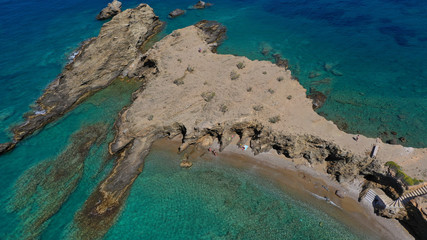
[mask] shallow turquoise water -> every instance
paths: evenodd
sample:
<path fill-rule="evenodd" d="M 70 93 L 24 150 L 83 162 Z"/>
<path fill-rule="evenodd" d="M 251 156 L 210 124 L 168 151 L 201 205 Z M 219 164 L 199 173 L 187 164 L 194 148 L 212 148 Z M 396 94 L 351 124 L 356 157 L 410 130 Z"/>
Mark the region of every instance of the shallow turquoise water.
<path fill-rule="evenodd" d="M 371 1 L 337 0 L 308 1 L 284 0 L 214 1 L 215 6 L 209 9 L 197 11 L 188 11 L 186 15 L 173 20 L 167 19 L 167 13 L 178 7 L 185 8 L 195 1 L 153 1 L 148 2 L 167 25 L 163 35 L 177 28 L 185 27 L 202 19 L 218 20 L 228 28 L 228 38 L 220 48 L 219 52 L 246 56 L 252 59 L 272 60 L 271 55 L 265 56 L 261 54 L 262 48 L 267 46 L 289 60 L 293 73 L 307 89 L 314 88 L 328 95 L 327 103 L 318 111 L 350 132 L 358 132 L 372 137 L 381 136 L 384 140 L 404 136 L 409 146 L 426 147 L 427 91 L 427 71 L 424 64 L 427 53 L 427 2 L 421 1 L 375 0 Z M 22 1 L 0 0 L 0 43 L 2 47 L 0 54 L 0 143 L 10 138 L 9 127 L 22 121 L 22 116 L 41 94 L 43 90 L 60 72 L 68 57 L 81 41 L 97 35 L 103 22 L 95 21 L 95 15 L 108 1 L 53 1 Z M 143 192 L 143 187 L 149 187 L 151 181 L 159 181 L 160 187 L 164 187 L 168 179 L 188 184 L 194 176 L 187 176 L 173 168 L 168 170 L 156 165 L 156 161 L 150 160 L 144 173 L 149 181 L 145 182 L 143 176 L 138 179 L 125 210 L 116 227 L 108 235 L 109 239 L 119 233 L 123 237 L 149 233 L 153 236 L 171 236 L 175 234 L 191 234 L 179 228 L 169 228 L 170 224 L 157 231 L 150 232 L 148 227 L 161 221 L 183 217 L 182 221 L 189 223 L 187 228 L 201 236 L 224 236 L 224 226 L 234 225 L 230 236 L 257 234 L 253 231 L 239 232 L 239 227 L 252 228 L 254 219 L 260 219 L 259 215 L 248 217 L 256 207 L 246 208 L 238 204 L 231 208 L 220 204 L 220 195 L 216 198 L 195 198 L 196 193 L 202 193 L 208 186 L 221 194 L 233 196 L 227 188 L 220 185 L 212 184 L 209 179 L 225 178 L 228 185 L 239 190 L 234 196 L 245 199 L 252 194 L 261 207 L 277 201 L 277 208 L 302 219 L 315 231 L 324 232 L 304 219 L 308 213 L 317 215 L 321 221 L 331 222 L 351 237 L 346 228 L 318 211 L 294 201 L 285 194 L 276 192 L 267 184 L 252 184 L 260 179 L 232 170 L 236 178 L 228 176 L 228 170 L 219 168 L 207 174 L 203 167 L 194 168 L 195 176 L 202 176 L 206 180 L 190 184 L 192 192 L 187 192 L 182 196 L 170 189 L 166 192 L 189 205 L 181 206 L 188 212 L 202 215 L 164 215 L 152 222 L 135 217 L 141 213 L 128 212 L 138 209 L 138 202 L 143 201 L 157 211 L 166 210 L 180 206 L 177 201 L 163 201 L 163 192 Z M 129 89 L 117 94 L 117 87 L 95 96 L 56 122 L 48 126 L 23 142 L 12 152 L 1 156 L 0 180 L 3 187 L 0 193 L 0 214 L 0 238 L 18 239 L 22 235 L 21 212 L 8 212 L 7 208 L 15 192 L 14 184 L 28 169 L 46 161 L 53 160 L 70 144 L 70 136 L 88 124 L 103 123 L 109 126 L 110 131 L 106 140 L 100 146 L 94 146 L 85 162 L 83 175 L 77 187 L 54 216 L 48 220 L 49 224 L 41 235 L 43 239 L 56 239 L 60 236 L 66 236 L 75 213 L 110 168 L 112 161 L 106 161 L 107 144 L 112 138 L 112 125 L 118 112 L 129 100 Z M 134 218 L 148 226 L 133 232 L 125 225 Z M 310 237 L 314 232 L 301 232 L 297 230 L 298 223 L 289 222 L 289 229 L 299 237 Z M 279 214 L 266 219 L 264 224 L 279 227 L 279 219 L 284 217 Z M 285 235 L 290 233 L 284 230 L 266 233 L 264 228 L 259 234 Z M 149 159 L 159 158 L 160 164 L 168 157 L 157 152 Z M 209 224 L 209 231 L 204 232 L 194 227 L 198 224 Z M 125 1 L 123 8 L 135 7 L 140 1 Z M 238 221 L 225 213 L 229 211 L 248 222 Z M 308 77 L 313 70 L 321 75 L 313 79 Z M 138 194 L 160 199 L 139 199 Z M 289 209 L 283 205 L 283 201 L 292 202 Z M 218 217 L 209 216 L 212 211 L 218 211 Z M 162 170 L 173 175 L 169 176 L 161 175 Z M 154 214 L 155 211 L 148 211 L 143 214 Z M 398 132 L 396 137 L 390 131 Z M 205 205 L 196 205 L 203 201 Z"/>
<path fill-rule="evenodd" d="M 178 166 L 180 157 L 176 154 L 156 149 L 147 157 L 143 173 L 135 182 L 125 208 L 114 227 L 106 234 L 106 239 L 246 239 L 357 239 L 366 238 L 351 232 L 349 228 L 338 222 L 323 212 L 319 211 L 303 202 L 293 199 L 272 183 L 256 174 L 252 169 L 236 169 L 218 159 L 209 161 L 203 160 L 196 160 L 191 169 L 182 169 Z"/>

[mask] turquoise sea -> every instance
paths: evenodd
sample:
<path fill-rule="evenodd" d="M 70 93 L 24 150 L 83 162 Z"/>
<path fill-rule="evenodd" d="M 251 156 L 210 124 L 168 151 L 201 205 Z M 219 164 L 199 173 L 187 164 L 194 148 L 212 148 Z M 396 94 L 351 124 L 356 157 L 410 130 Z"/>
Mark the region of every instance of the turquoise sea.
<path fill-rule="evenodd" d="M 425 135 L 427 128 L 427 70 L 425 63 L 427 52 L 427 2 L 411 0 L 246 0 L 215 0 L 212 8 L 201 10 L 188 10 L 186 15 L 172 20 L 167 19 L 167 14 L 175 8 L 186 8 L 197 1 L 151 1 L 146 1 L 167 25 L 162 35 L 205 19 L 216 20 L 226 25 L 228 38 L 217 52 L 246 56 L 251 59 L 273 60 L 271 53 L 278 53 L 289 60 L 291 70 L 305 88 L 320 91 L 328 96 L 328 101 L 317 111 L 347 131 L 381 138 L 385 141 L 402 137 L 406 138 L 405 146 L 427 147 Z M 209 165 L 193 169 L 194 176 L 162 167 L 171 156 L 159 151 L 151 154 L 142 175 L 137 179 L 121 216 L 106 238 L 137 238 L 144 235 L 146 239 L 183 238 L 265 238 L 295 233 L 292 239 L 306 239 L 327 234 L 335 229 L 342 229 L 343 238 L 358 238 L 357 230 L 353 230 L 309 204 L 299 204 L 284 192 L 274 190 L 275 186 L 265 185 L 251 173 L 219 167 L 209 172 Z M 130 102 L 130 94 L 138 85 L 119 83 L 97 94 L 59 120 L 25 140 L 12 152 L 1 156 L 0 180 L 3 186 L 0 195 L 0 239 L 20 239 L 27 236 L 39 236 L 43 239 L 66 238 L 72 229 L 73 218 L 93 189 L 111 168 L 114 161 L 107 156 L 107 145 L 113 136 L 112 126 L 119 110 Z M 109 1 L 23 0 L 0 0 L 0 101 L 0 143 L 10 139 L 10 127 L 23 121 L 22 116 L 42 93 L 44 89 L 59 73 L 81 41 L 97 35 L 103 23 L 95 20 L 96 15 Z M 267 212 L 262 208 L 276 201 L 278 212 L 288 209 L 290 214 L 276 214 L 263 220 L 262 226 L 272 226 L 272 231 L 259 230 L 257 234 L 247 230 Z M 79 136 L 86 134 L 94 141 L 91 148 L 82 150 Z M 321 228 L 312 227 L 313 232 L 299 231 L 295 228 L 321 222 L 328 222 Z M 201 196 L 207 188 L 219 194 L 212 199 Z M 134 7 L 141 1 L 123 1 L 123 9 Z M 72 157 L 66 152 L 79 149 L 82 153 Z M 313 223 L 306 223 L 307 214 L 314 218 Z M 290 220 L 299 218 L 306 224 L 294 223 Z M 232 209 L 223 202 L 228 198 L 231 202 Z M 262 55 L 263 48 L 270 50 L 268 55 Z M 189 189 L 180 189 L 181 185 L 190 185 Z M 254 201 L 259 202 L 259 207 L 250 205 Z M 175 214 L 168 213 L 175 208 L 179 211 Z M 226 227 L 231 226 L 227 236 Z"/>

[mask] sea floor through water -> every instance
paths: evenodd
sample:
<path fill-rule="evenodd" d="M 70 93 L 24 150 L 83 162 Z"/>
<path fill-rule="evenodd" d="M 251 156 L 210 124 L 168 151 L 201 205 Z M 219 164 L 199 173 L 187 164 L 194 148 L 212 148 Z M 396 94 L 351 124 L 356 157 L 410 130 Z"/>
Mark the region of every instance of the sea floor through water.
<path fill-rule="evenodd" d="M 278 53 L 288 60 L 293 73 L 308 91 L 320 91 L 329 97 L 326 104 L 317 111 L 347 131 L 395 141 L 403 136 L 407 146 L 426 147 L 427 91 L 427 69 L 423 66 L 427 50 L 427 10 L 427 3 L 422 1 L 356 0 L 339 1 L 335 0 L 308 1 L 284 0 L 213 1 L 214 6 L 204 10 L 187 10 L 186 15 L 172 20 L 167 18 L 167 14 L 176 8 L 187 8 L 195 1 L 147 1 L 167 25 L 161 36 L 204 19 L 217 20 L 228 28 L 228 38 L 219 49 L 219 53 L 242 55 L 252 59 L 273 60 L 272 53 Z M 96 14 L 106 5 L 107 1 L 28 1 L 0 0 L 0 43 L 3 47 L 0 56 L 0 143 L 10 139 L 10 127 L 23 121 L 22 116 L 42 93 L 43 89 L 59 74 L 80 42 L 97 35 L 103 22 L 95 21 Z M 21 143 L 13 152 L 0 156 L 3 166 L 0 170 L 0 179 L 2 183 L 0 218 L 0 239 L 16 239 L 25 234 L 25 224 L 32 223 L 24 217 L 39 207 L 14 211 L 9 207 L 20 178 L 49 161 L 57 161 L 72 143 L 72 136 L 88 126 L 99 125 L 109 129 L 105 139 L 91 148 L 84 161 L 82 172 L 76 174 L 79 179 L 73 189 L 60 189 L 70 191 L 60 208 L 41 227 L 42 239 L 55 239 L 66 236 L 74 216 L 93 189 L 111 168 L 112 161 L 107 156 L 107 145 L 114 133 L 112 125 L 120 109 L 130 102 L 130 94 L 135 85 L 121 91 L 119 87 L 112 87 L 94 96 L 58 121 L 48 126 Z M 324 230 L 314 226 L 320 222 L 335 224 L 349 238 L 357 238 L 347 227 L 309 206 L 301 205 L 285 194 L 270 189 L 269 185 L 253 184 L 260 180 L 240 172 L 219 167 L 209 175 L 203 168 L 194 168 L 195 176 L 183 176 L 181 172 L 174 173 L 155 163 L 167 163 L 167 155 L 157 152 L 150 155 L 145 172 L 138 179 L 117 226 L 113 227 L 106 237 L 110 238 L 124 229 L 131 236 L 148 232 L 148 228 L 141 228 L 141 232 L 131 231 L 125 227 L 138 213 L 128 213 L 138 208 L 136 194 L 151 182 L 144 182 L 144 176 L 158 183 L 167 192 L 181 200 L 181 205 L 176 201 L 167 202 L 161 192 L 145 193 L 159 199 L 143 199 L 152 209 L 141 215 L 148 216 L 158 210 L 182 207 L 188 213 L 196 196 L 177 185 L 176 192 L 165 187 L 168 180 L 182 179 L 194 192 L 202 193 L 208 188 L 201 183 L 211 184 L 210 179 L 224 178 L 225 184 L 239 192 L 233 193 L 225 186 L 213 186 L 211 195 L 218 194 L 213 200 L 202 196 L 195 200 L 207 203 L 193 207 L 203 214 L 187 221 L 188 227 L 201 236 L 224 236 L 224 226 L 229 223 L 235 227 L 229 236 L 261 236 L 270 225 L 277 230 L 279 220 L 287 217 L 279 215 L 267 216 L 262 229 L 251 228 L 255 221 L 261 221 L 259 216 L 250 216 L 258 207 L 235 203 L 235 209 L 219 205 L 221 196 L 231 195 L 243 199 L 249 198 L 245 191 L 254 195 L 252 201 L 260 201 L 259 210 L 273 203 L 276 208 L 297 216 L 322 234 Z M 314 232 L 297 230 L 300 223 L 289 221 L 291 231 L 278 230 L 267 234 L 293 234 L 297 237 L 314 236 Z M 205 217 L 211 228 L 208 233 L 194 228 L 198 219 L 203 222 Z M 39 197 L 48 199 L 41 188 L 28 200 L 37 203 Z M 123 8 L 135 7 L 140 1 L 125 1 Z M 164 231 L 165 234 L 186 234 L 182 229 L 172 228 L 171 232 Z M 319 214 L 318 220 L 310 223 L 306 214 Z M 204 181 L 187 184 L 197 175 Z M 162 221 L 171 213 L 159 212 Z M 246 233 L 238 230 L 241 226 L 252 229 Z M 209 211 L 219 211 L 217 219 Z M 160 174 L 163 170 L 173 175 L 167 176 Z M 235 219 L 226 211 L 234 211 Z M 153 230 L 152 235 L 164 233 Z M 229 171 L 237 178 L 228 177 Z M 159 161 L 150 160 L 158 155 Z M 215 219 L 220 222 L 211 226 Z"/>

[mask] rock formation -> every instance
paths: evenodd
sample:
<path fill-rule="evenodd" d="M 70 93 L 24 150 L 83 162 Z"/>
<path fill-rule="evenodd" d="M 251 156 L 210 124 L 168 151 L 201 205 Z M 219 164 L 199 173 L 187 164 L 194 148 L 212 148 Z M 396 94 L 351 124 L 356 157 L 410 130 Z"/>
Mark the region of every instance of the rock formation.
<path fill-rule="evenodd" d="M 194 9 L 203 9 L 207 7 L 209 7 L 213 5 L 212 3 L 207 3 L 203 1 L 199 0 L 198 3 L 197 3 L 191 7 Z"/>
<path fill-rule="evenodd" d="M 64 70 L 47 88 L 42 96 L 36 101 L 37 105 L 37 109 L 26 117 L 26 121 L 13 129 L 14 134 L 14 138 L 12 142 L 0 145 L 0 154 L 13 148 L 18 142 L 38 129 L 57 119 L 90 95 L 97 91 L 106 87 L 116 78 L 127 74 L 126 69 L 128 65 L 132 64 L 132 61 L 142 55 L 140 50 L 144 44 L 155 34 L 160 30 L 163 24 L 154 13 L 152 9 L 147 4 L 142 4 L 134 9 L 127 10 L 119 14 L 110 21 L 104 24 L 98 37 L 90 39 L 84 42 L 78 50 L 78 53 L 72 62 L 65 66 Z"/>
<path fill-rule="evenodd" d="M 219 55 L 214 53 L 218 44 L 224 37 L 225 29 L 215 22 L 203 21 L 193 26 L 175 31 L 157 43 L 127 68 L 127 77 L 145 79 L 144 87 L 135 93 L 133 103 L 121 113 L 116 123 L 117 134 L 114 141 L 110 145 L 110 153 L 119 155 L 119 159 L 110 174 L 92 194 L 77 217 L 83 236 L 90 233 L 90 229 L 100 229 L 101 234 L 108 230 L 117 215 L 126 196 L 133 182 L 142 170 L 145 158 L 153 141 L 165 137 L 181 137 L 182 144 L 179 150 L 183 151 L 189 146 L 216 139 L 220 144 L 220 152 L 231 143 L 232 135 L 239 135 L 239 144 L 249 144 L 252 151 L 256 154 L 273 150 L 291 159 L 305 159 L 308 163 L 322 166 L 324 171 L 340 182 L 352 180 L 360 176 L 373 176 L 385 174 L 382 165 L 388 161 L 406 162 L 427 161 L 426 149 L 415 149 L 388 145 L 376 140 L 360 136 L 358 141 L 353 140 L 353 136 L 340 131 L 334 123 L 326 120 L 313 111 L 311 101 L 306 96 L 306 91 L 297 81 L 293 80 L 290 71 L 266 61 L 252 61 L 246 58 L 229 55 Z M 374 159 L 369 156 L 374 145 L 378 146 L 380 150 Z"/>
<path fill-rule="evenodd" d="M 38 106 L 25 123 L 15 128 L 13 142 L 0 145 L 0 153 L 11 149 L 20 140 L 64 114 L 94 92 L 106 87 L 119 76 L 143 81 L 143 86 L 133 94 L 133 103 L 121 112 L 115 125 L 117 134 L 109 147 L 110 153 L 118 156 L 115 166 L 89 197 L 75 218 L 78 230 L 74 239 L 92 239 L 100 237 L 107 232 L 116 219 L 133 183 L 143 169 L 144 161 L 153 142 L 164 137 L 180 137 L 183 143 L 178 150 L 183 151 L 189 146 L 218 140 L 221 152 L 231 143 L 233 134 L 239 137 L 239 144 L 248 144 L 255 154 L 272 151 L 291 159 L 303 160 L 331 175 L 339 182 L 351 181 L 362 176 L 397 196 L 402 194 L 402 186 L 392 177 L 388 176 L 382 165 L 392 160 L 404 168 L 413 169 L 418 163 L 427 161 L 427 150 L 385 144 L 378 140 L 360 136 L 356 142 L 352 135 L 342 132 L 334 123 L 323 118 L 313 111 L 313 103 L 306 95 L 306 90 L 293 78 L 285 60 L 276 55 L 278 65 L 265 61 L 252 61 L 244 57 L 215 54 L 217 46 L 225 39 L 225 27 L 216 22 L 202 21 L 193 26 L 175 31 L 154 45 L 146 52 L 141 51 L 145 42 L 161 28 L 162 24 L 147 4 L 141 4 L 137 8 L 124 11 L 103 26 L 99 36 L 83 43 L 74 59 L 36 102 Z M 425 208 L 413 202 L 413 208 L 409 209 L 407 216 L 414 216 Z M 317 94 L 314 107 L 319 107 L 327 97 Z M 379 150 L 374 158 L 369 155 L 374 146 Z M 181 166 L 190 167 L 192 163 L 184 159 Z M 418 171 L 412 177 L 423 178 Z M 337 196 L 345 196 L 340 191 Z"/>
<path fill-rule="evenodd" d="M 101 12 L 97 15 L 96 19 L 101 20 L 103 20 L 111 18 L 121 12 L 121 8 L 122 4 L 120 1 L 114 0 L 113 2 L 108 4 L 108 6 L 101 10 Z"/>
<path fill-rule="evenodd" d="M 181 9 L 175 9 L 174 11 L 170 12 L 168 16 L 171 18 L 175 18 L 177 17 L 185 14 L 185 11 Z"/>

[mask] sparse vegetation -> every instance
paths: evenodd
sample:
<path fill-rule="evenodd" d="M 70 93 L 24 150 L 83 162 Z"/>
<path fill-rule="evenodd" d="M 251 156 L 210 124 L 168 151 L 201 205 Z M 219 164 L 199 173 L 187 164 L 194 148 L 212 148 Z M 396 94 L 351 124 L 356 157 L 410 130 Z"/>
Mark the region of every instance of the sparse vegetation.
<path fill-rule="evenodd" d="M 269 117 L 269 122 L 272 123 L 276 123 L 280 121 L 280 116 L 275 116 L 270 118 Z"/>
<path fill-rule="evenodd" d="M 221 104 L 220 106 L 220 110 L 222 113 L 226 113 L 228 110 L 228 106 L 224 104 Z"/>
<path fill-rule="evenodd" d="M 244 62 L 240 62 L 236 65 L 238 69 L 242 69 L 245 68 L 245 63 Z"/>
<path fill-rule="evenodd" d="M 230 74 L 230 76 L 231 80 L 235 80 L 239 78 L 240 76 L 240 74 L 236 73 L 238 72 L 232 71 Z"/>
<path fill-rule="evenodd" d="M 386 162 L 385 165 L 386 166 L 393 170 L 396 174 L 396 178 L 400 179 L 406 184 L 410 186 L 412 185 L 416 185 L 424 181 L 414 178 L 412 178 L 402 171 L 401 167 L 396 163 L 392 161 L 388 161 L 390 162 Z"/>
<path fill-rule="evenodd" d="M 183 61 L 181 59 L 177 59 L 177 61 L 181 63 Z"/>
<path fill-rule="evenodd" d="M 150 121 L 152 121 L 154 117 L 153 115 L 149 115 L 147 119 Z"/>
<path fill-rule="evenodd" d="M 190 66 L 188 66 L 187 69 L 188 72 L 191 73 L 194 71 L 194 68 Z"/>
<path fill-rule="evenodd" d="M 257 105 L 252 107 L 254 108 L 253 109 L 256 111 L 262 111 L 263 110 L 263 106 L 261 105 Z"/>
<path fill-rule="evenodd" d="M 181 35 L 181 33 L 176 31 L 172 33 L 171 36 L 176 37 L 182 36 Z"/>
<path fill-rule="evenodd" d="M 173 83 L 177 85 L 177 86 L 185 84 L 184 83 L 184 79 L 183 81 L 184 77 L 180 77 L 182 78 L 179 78 L 173 81 Z"/>
<path fill-rule="evenodd" d="M 248 87 L 246 90 L 248 91 L 246 92 L 251 92 L 252 91 L 252 87 Z"/>
<path fill-rule="evenodd" d="M 209 102 L 214 98 L 215 94 L 215 92 L 207 91 L 208 92 L 203 92 L 201 95 L 203 99 L 207 102 Z"/>
<path fill-rule="evenodd" d="M 293 99 L 292 98 L 292 95 L 288 95 L 287 98 L 289 100 Z"/>
<path fill-rule="evenodd" d="M 265 75 L 268 73 L 265 71 L 261 72 Z"/>
<path fill-rule="evenodd" d="M 283 76 L 279 76 L 277 79 L 278 82 L 280 82 L 284 80 L 284 77 Z"/>
<path fill-rule="evenodd" d="M 208 85 L 208 82 L 207 81 L 203 81 L 205 82 L 202 84 L 207 85 Z"/>
<path fill-rule="evenodd" d="M 273 89 L 269 88 L 267 91 L 271 94 L 274 94 L 275 91 Z"/>

